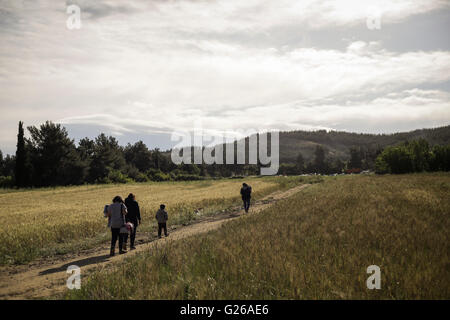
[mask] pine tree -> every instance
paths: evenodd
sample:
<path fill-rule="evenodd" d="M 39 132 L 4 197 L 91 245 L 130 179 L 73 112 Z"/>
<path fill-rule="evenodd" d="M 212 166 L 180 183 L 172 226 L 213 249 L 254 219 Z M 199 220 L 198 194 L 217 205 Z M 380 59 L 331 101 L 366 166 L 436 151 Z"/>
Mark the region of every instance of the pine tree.
<path fill-rule="evenodd" d="M 59 124 L 55 124 L 49 121 L 39 127 L 28 127 L 30 134 L 30 140 L 28 144 L 31 151 L 30 155 L 33 165 L 33 185 L 40 186 L 74 185 L 83 183 L 87 172 L 87 162 L 81 160 L 76 148 L 73 140 L 69 138 L 67 130 Z"/>
<path fill-rule="evenodd" d="M 352 147 L 349 152 L 350 154 L 350 159 L 348 164 L 348 168 L 351 169 L 361 169 L 362 167 L 362 154 L 361 149 L 356 147 Z"/>
<path fill-rule="evenodd" d="M 327 168 L 325 158 L 325 150 L 321 145 L 317 145 L 314 152 L 315 156 L 314 161 L 314 165 L 316 172 L 321 173 L 325 173 L 325 172 Z"/>
<path fill-rule="evenodd" d="M 0 176 L 4 176 L 5 175 L 4 172 L 4 163 L 3 154 L 1 150 L 0 151 Z"/>
<path fill-rule="evenodd" d="M 26 169 L 27 155 L 25 144 L 24 131 L 23 126 L 23 122 L 20 120 L 19 125 L 17 143 L 16 157 L 15 166 L 15 179 L 17 187 L 26 187 L 28 179 L 28 174 Z"/>
<path fill-rule="evenodd" d="M 296 166 L 298 173 L 303 173 L 305 168 L 305 162 L 302 154 L 300 153 L 299 153 L 296 160 Z"/>

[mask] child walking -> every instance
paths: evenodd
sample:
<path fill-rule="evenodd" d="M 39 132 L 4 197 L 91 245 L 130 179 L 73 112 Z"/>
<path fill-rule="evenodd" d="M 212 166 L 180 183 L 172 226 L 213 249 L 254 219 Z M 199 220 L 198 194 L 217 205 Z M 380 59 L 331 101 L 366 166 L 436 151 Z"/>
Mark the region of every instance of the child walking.
<path fill-rule="evenodd" d="M 155 218 L 157 220 L 158 224 L 158 238 L 161 238 L 162 229 L 164 229 L 164 233 L 166 238 L 168 236 L 167 227 L 168 214 L 165 210 L 165 205 L 161 203 L 160 208 L 156 213 Z"/>

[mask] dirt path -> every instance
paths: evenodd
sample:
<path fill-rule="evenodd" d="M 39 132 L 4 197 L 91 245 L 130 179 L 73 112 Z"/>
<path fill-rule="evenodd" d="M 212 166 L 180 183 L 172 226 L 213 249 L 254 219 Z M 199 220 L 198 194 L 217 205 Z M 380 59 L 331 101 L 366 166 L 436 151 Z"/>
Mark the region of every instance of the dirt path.
<path fill-rule="evenodd" d="M 150 250 L 157 245 L 162 245 L 171 241 L 176 241 L 193 235 L 205 233 L 218 228 L 228 220 L 239 218 L 244 212 L 240 207 L 232 211 L 198 219 L 194 223 L 187 226 L 177 226 L 171 229 L 169 237 L 156 240 L 151 238 L 148 233 L 138 233 L 136 250 L 130 251 L 123 255 L 109 256 L 109 248 L 107 244 L 100 248 L 88 250 L 82 253 L 50 258 L 42 259 L 25 266 L 8 266 L 0 268 L 0 299 L 31 299 L 51 297 L 66 290 L 66 282 L 69 276 L 66 272 L 69 265 L 76 265 L 80 267 L 82 280 L 97 267 L 107 267 L 128 257 L 144 251 Z M 284 199 L 298 192 L 308 185 L 302 185 L 283 191 L 277 191 L 252 204 L 249 214 L 253 214 L 265 209 L 277 201 Z"/>

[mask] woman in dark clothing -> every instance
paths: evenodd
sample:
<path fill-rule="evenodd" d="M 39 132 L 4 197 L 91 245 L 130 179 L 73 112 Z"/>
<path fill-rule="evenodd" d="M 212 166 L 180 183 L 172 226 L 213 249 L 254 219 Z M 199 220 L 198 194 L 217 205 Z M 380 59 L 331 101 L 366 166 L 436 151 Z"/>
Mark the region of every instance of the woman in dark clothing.
<path fill-rule="evenodd" d="M 135 249 L 135 245 L 134 247 L 135 242 L 136 232 L 138 226 L 141 222 L 140 208 L 139 207 L 138 203 L 135 199 L 135 195 L 131 193 L 130 193 L 126 199 L 125 200 L 125 204 L 129 213 L 126 216 L 126 222 L 131 222 L 134 226 L 130 233 L 130 248 L 131 250 Z M 125 240 L 125 250 L 128 237 L 126 233 Z"/>

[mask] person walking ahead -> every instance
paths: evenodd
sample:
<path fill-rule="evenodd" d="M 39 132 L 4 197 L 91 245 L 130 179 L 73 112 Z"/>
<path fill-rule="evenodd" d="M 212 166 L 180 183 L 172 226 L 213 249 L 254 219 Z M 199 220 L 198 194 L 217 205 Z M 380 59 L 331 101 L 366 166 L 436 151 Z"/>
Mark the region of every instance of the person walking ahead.
<path fill-rule="evenodd" d="M 245 212 L 248 213 L 250 207 L 251 195 L 252 190 L 251 186 L 250 186 L 245 183 L 243 183 L 243 186 L 240 191 L 244 205 Z"/>
<path fill-rule="evenodd" d="M 139 224 L 141 224 L 141 218 L 139 205 L 137 201 L 135 199 L 135 195 L 131 193 L 130 193 L 126 199 L 125 200 L 125 205 L 127 208 L 128 212 L 126 216 L 125 215 L 126 221 L 126 222 L 130 222 L 132 223 L 134 227 L 132 229 L 130 233 L 130 249 L 133 250 L 135 249 L 134 243 L 135 245 L 136 230 Z M 124 248 L 126 251 L 126 247 L 128 236 L 128 234 L 125 234 Z"/>
<path fill-rule="evenodd" d="M 155 217 L 158 222 L 158 238 L 161 238 L 162 229 L 164 229 L 164 233 L 166 237 L 168 236 L 167 227 L 168 214 L 167 213 L 165 210 L 165 205 L 163 204 L 161 204 L 159 209 L 156 214 Z"/>
<path fill-rule="evenodd" d="M 110 224 L 112 236 L 111 245 L 110 255 L 114 257 L 115 251 L 115 245 L 118 238 L 119 242 L 119 254 L 122 254 L 126 252 L 126 250 L 123 250 L 123 244 L 124 236 L 120 233 L 120 229 L 125 223 L 125 216 L 127 213 L 127 209 L 120 196 L 115 196 L 112 204 L 108 206 L 107 212 L 107 216 L 111 219 Z"/>

